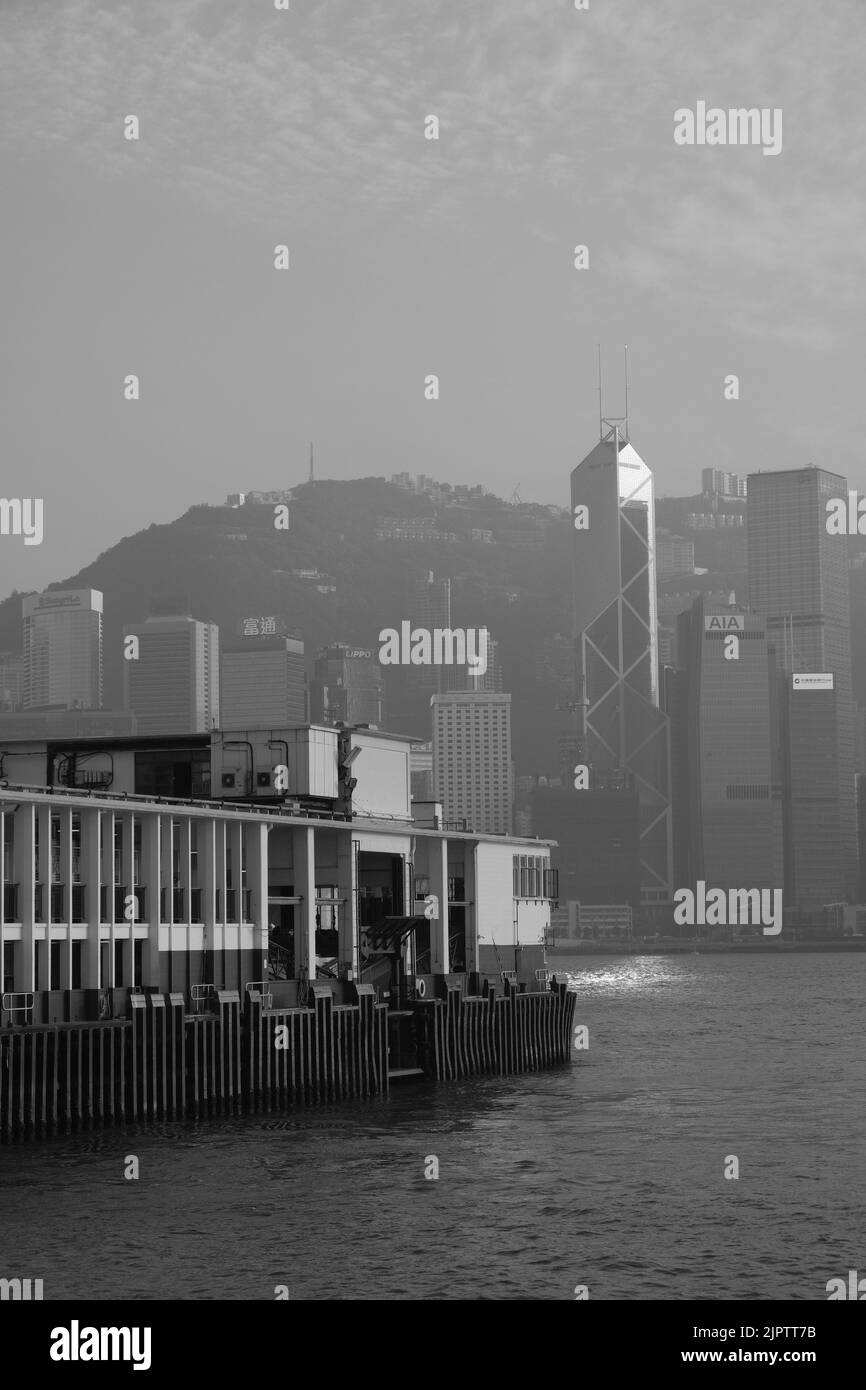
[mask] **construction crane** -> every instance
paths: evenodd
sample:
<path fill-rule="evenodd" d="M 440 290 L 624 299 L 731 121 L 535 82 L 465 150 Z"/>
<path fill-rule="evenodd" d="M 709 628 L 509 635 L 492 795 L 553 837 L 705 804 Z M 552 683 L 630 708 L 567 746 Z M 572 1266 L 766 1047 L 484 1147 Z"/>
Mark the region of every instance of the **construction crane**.
<path fill-rule="evenodd" d="M 519 489 L 522 484 L 518 483 L 515 488 L 509 500 L 509 505 L 518 505 L 521 501 Z"/>

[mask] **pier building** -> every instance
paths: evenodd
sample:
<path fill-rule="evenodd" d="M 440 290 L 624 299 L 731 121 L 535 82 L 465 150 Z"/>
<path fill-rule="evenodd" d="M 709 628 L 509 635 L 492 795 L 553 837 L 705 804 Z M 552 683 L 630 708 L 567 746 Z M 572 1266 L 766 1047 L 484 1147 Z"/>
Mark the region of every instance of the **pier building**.
<path fill-rule="evenodd" d="M 532 1069 L 568 1059 L 574 995 L 548 977 L 544 951 L 559 885 L 550 861 L 552 841 L 445 828 L 438 802 L 411 802 L 410 739 L 365 727 L 215 730 L 205 734 L 5 741 L 0 758 L 0 1138 L 125 1118 L 169 1118 L 376 1093 L 395 1080 Z"/>

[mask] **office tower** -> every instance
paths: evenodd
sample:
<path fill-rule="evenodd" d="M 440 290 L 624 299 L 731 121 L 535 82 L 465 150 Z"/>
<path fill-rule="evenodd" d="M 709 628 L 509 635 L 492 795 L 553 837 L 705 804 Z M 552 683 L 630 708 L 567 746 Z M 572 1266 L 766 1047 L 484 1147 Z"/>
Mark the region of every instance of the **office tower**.
<path fill-rule="evenodd" d="M 339 724 L 370 724 L 381 728 L 384 718 L 384 679 L 373 650 L 352 647 L 342 643 L 335 643 L 317 652 L 310 696 L 310 717 L 312 722 L 329 725 Z"/>
<path fill-rule="evenodd" d="M 573 529 L 573 607 L 577 698 L 579 725 L 578 760 L 596 772 L 617 771 L 634 776 L 640 807 L 642 905 L 647 908 L 671 901 L 671 818 L 669 796 L 668 720 L 659 708 L 653 475 L 615 423 L 571 474 Z"/>
<path fill-rule="evenodd" d="M 0 708 L 5 712 L 12 712 L 23 706 L 25 681 L 24 655 L 13 652 L 0 652 Z"/>
<path fill-rule="evenodd" d="M 676 887 L 694 889 L 698 879 L 715 888 L 783 888 L 781 787 L 774 733 L 774 668 L 768 649 L 765 617 L 739 608 L 734 601 L 728 606 L 699 597 L 678 620 L 678 699 L 666 708 L 671 720 L 672 786 Z"/>
<path fill-rule="evenodd" d="M 428 571 L 425 576 L 410 583 L 408 587 L 408 610 L 405 615 L 415 628 L 423 628 L 431 631 L 436 628 L 446 629 L 451 627 L 451 580 L 447 578 L 436 580 L 433 571 Z M 446 681 L 447 673 L 443 668 L 434 666 L 407 667 L 403 677 L 414 689 L 426 692 L 437 691 L 441 692 L 448 688 Z"/>
<path fill-rule="evenodd" d="M 431 700 L 433 712 L 433 779 L 435 800 L 442 802 L 445 824 L 466 823 L 467 829 L 488 833 L 512 833 L 513 773 L 511 747 L 511 695 L 492 692 L 451 692 L 434 695 Z"/>
<path fill-rule="evenodd" d="M 140 734 L 205 732 L 219 725 L 219 627 L 185 615 L 150 617 L 143 623 L 125 627 L 125 635 L 138 637 L 138 659 L 124 659 L 125 708 L 134 711 Z"/>
<path fill-rule="evenodd" d="M 97 589 L 51 591 L 23 598 L 22 605 L 24 632 L 24 708 L 59 706 L 71 709 L 101 708 L 102 702 L 103 670 L 103 595 Z"/>
<path fill-rule="evenodd" d="M 779 673 L 779 729 L 782 758 L 786 916 L 813 912 L 824 906 L 856 897 L 857 879 L 855 780 L 855 716 L 851 678 L 849 594 L 846 538 L 828 535 L 826 501 L 848 496 L 845 478 L 818 468 L 751 474 L 748 480 L 748 558 L 751 607 L 767 617 L 767 634 Z M 805 675 L 827 677 L 825 681 L 803 680 Z"/>
<path fill-rule="evenodd" d="M 470 665 L 447 666 L 442 669 L 445 691 L 471 691 L 476 690 L 503 693 L 503 680 L 501 663 L 499 653 L 499 643 L 491 638 L 488 632 L 486 668 L 483 674 L 476 673 Z"/>
<path fill-rule="evenodd" d="M 258 727 L 277 728 L 305 723 L 307 717 L 304 654 L 304 643 L 300 638 L 280 635 L 242 638 L 222 644 L 220 659 L 220 724 L 225 729 L 238 729 Z"/>
<path fill-rule="evenodd" d="M 640 835 L 640 809 L 634 778 L 601 774 L 585 789 L 577 793 L 569 782 L 565 787 L 536 786 L 531 792 L 531 830 L 532 834 L 557 841 L 551 852 L 551 864 L 558 869 L 561 898 L 564 902 L 579 902 L 583 907 L 627 903 L 637 915 L 641 896 Z"/>

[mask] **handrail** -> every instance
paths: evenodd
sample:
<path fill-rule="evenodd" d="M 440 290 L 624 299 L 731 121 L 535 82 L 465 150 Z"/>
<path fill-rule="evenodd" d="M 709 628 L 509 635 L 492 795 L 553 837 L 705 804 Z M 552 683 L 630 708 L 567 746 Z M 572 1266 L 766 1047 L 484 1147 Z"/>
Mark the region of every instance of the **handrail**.
<path fill-rule="evenodd" d="M 271 1008 L 273 1001 L 273 995 L 269 987 L 270 981 L 254 981 L 245 983 L 245 992 L 249 994 L 251 991 L 256 990 L 262 995 L 262 1008 Z"/>
<path fill-rule="evenodd" d="M 32 1012 L 34 1004 L 34 992 L 19 991 L 19 992 L 4 992 L 0 1004 L 3 1012 L 11 1014 Z M 24 1004 L 13 1004 L 7 1001 L 17 1000 L 25 1000 Z"/>
<path fill-rule="evenodd" d="M 204 1012 L 205 1001 L 216 993 L 217 987 L 215 983 L 200 983 L 191 985 L 190 990 L 191 1003 L 196 1013 L 200 1013 Z"/>

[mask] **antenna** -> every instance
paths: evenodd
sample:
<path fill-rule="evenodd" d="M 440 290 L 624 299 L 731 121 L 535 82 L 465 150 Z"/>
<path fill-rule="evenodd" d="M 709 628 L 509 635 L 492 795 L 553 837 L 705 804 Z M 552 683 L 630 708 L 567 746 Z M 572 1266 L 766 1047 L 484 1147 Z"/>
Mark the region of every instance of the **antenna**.
<path fill-rule="evenodd" d="M 629 436 L 629 423 L 628 418 L 629 414 L 628 405 L 628 387 L 629 383 L 628 374 L 628 345 L 624 344 L 624 364 L 625 386 L 625 415 L 624 419 L 626 440 Z"/>
<path fill-rule="evenodd" d="M 310 444 L 310 454 L 309 477 L 309 482 L 314 483 L 314 446 L 312 441 Z"/>
<path fill-rule="evenodd" d="M 598 358 L 598 384 L 599 406 L 599 419 L 600 441 L 603 439 L 603 420 L 602 397 L 602 370 L 601 347 L 600 342 L 597 346 Z"/>

